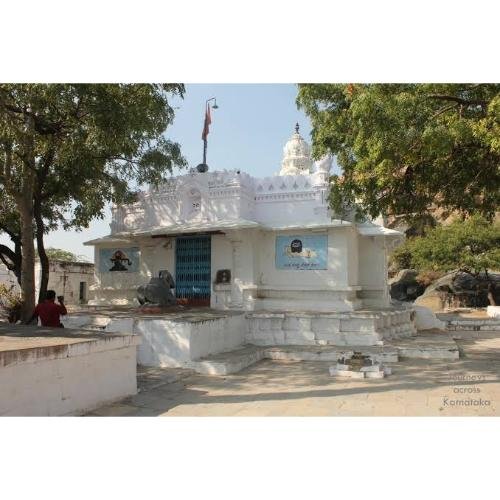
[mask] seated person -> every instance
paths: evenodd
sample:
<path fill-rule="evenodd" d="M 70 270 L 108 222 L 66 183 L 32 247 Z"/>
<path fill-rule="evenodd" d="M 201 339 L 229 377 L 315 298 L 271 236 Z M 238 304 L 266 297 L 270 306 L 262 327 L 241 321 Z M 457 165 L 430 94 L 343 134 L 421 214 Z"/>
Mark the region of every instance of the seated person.
<path fill-rule="evenodd" d="M 59 304 L 55 303 L 56 294 L 54 290 L 48 290 L 46 294 L 46 298 L 44 302 L 39 303 L 36 307 L 30 322 L 40 317 L 42 326 L 47 327 L 64 327 L 60 320 L 60 315 L 66 315 L 67 311 L 64 303 L 64 299 L 62 296 L 58 297 Z"/>

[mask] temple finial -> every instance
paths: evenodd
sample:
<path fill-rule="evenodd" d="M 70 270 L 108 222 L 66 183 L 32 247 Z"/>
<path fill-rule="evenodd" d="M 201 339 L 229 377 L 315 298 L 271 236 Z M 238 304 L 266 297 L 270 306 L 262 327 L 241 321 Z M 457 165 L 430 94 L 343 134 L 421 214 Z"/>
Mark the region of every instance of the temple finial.
<path fill-rule="evenodd" d="M 299 123 L 297 122 L 295 126 L 295 130 L 298 135 L 299 132 Z"/>

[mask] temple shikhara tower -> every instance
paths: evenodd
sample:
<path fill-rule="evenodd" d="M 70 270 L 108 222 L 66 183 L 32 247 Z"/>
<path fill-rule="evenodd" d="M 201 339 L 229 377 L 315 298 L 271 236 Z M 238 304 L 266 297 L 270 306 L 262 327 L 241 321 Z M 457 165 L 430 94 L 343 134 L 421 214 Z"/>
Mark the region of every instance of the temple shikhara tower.
<path fill-rule="evenodd" d="M 244 312 L 247 323 L 245 340 L 257 343 L 329 343 L 374 345 L 386 336 L 410 333 L 409 312 L 392 310 L 387 287 L 387 252 L 402 234 L 367 221 L 360 224 L 352 218 L 341 218 L 330 210 L 328 200 L 332 158 L 326 157 L 314 163 L 311 157 L 311 147 L 300 134 L 298 124 L 293 134 L 285 145 L 283 159 L 277 175 L 259 179 L 239 170 L 199 172 L 195 170 L 173 178 L 158 188 L 141 193 L 134 204 L 113 207 L 110 235 L 86 243 L 95 246 L 96 284 L 91 291 L 91 305 L 137 306 L 137 288 L 166 270 L 172 275 L 175 285 L 172 290 L 178 303 L 188 306 L 209 306 L 213 309 Z"/>

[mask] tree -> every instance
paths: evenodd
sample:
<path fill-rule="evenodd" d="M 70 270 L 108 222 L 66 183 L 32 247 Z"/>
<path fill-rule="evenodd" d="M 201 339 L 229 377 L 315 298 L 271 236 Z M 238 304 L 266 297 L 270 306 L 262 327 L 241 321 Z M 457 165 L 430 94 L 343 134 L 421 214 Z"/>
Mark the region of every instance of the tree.
<path fill-rule="evenodd" d="M 14 204 L 10 198 L 5 192 L 0 184 L 0 233 L 4 233 L 8 235 L 14 247 L 13 249 L 4 244 L 0 244 L 0 261 L 5 265 L 7 269 L 13 272 L 16 277 L 19 284 L 21 284 L 21 264 L 22 258 L 20 232 L 19 216 L 15 210 Z"/>
<path fill-rule="evenodd" d="M 397 248 L 391 258 L 402 268 L 413 268 L 421 271 L 435 271 L 448 272 L 456 270 L 468 273 L 476 277 L 482 272 L 487 274 L 488 270 L 500 270 L 500 222 L 492 224 L 484 218 L 476 215 L 465 221 L 458 220 L 448 225 L 441 225 L 431 229 L 423 236 L 407 239 L 404 244 Z"/>
<path fill-rule="evenodd" d="M 34 234 L 42 267 L 41 295 L 45 293 L 48 280 L 48 262 L 43 239 L 44 234 L 58 224 L 68 227 L 84 228 L 92 218 L 101 216 L 107 202 L 119 203 L 130 200 L 133 195 L 131 185 L 149 183 L 154 185 L 164 180 L 174 167 L 186 166 L 178 145 L 164 138 L 166 127 L 173 122 L 174 112 L 167 99 L 172 95 L 184 96 L 183 84 L 49 84 L 0 84 L 0 187 L 13 201 L 15 209 L 19 214 L 22 258 L 21 275 L 24 320 L 30 317 L 34 303 Z"/>
<path fill-rule="evenodd" d="M 327 153 L 337 155 L 338 164 L 343 170 L 343 176 L 332 176 L 331 204 L 336 213 L 341 214 L 346 206 L 356 206 L 359 214 L 401 216 L 411 223 L 427 220 L 435 208 L 443 219 L 451 212 L 467 215 L 477 213 L 491 219 L 498 207 L 500 199 L 500 84 L 300 84 L 296 103 L 305 110 L 312 120 L 313 155 L 318 158 Z"/>
<path fill-rule="evenodd" d="M 81 257 L 69 251 L 63 249 L 53 248 L 51 247 L 46 249 L 46 254 L 49 260 L 50 261 L 55 260 L 59 261 L 74 262 L 82 262 L 86 261 Z"/>

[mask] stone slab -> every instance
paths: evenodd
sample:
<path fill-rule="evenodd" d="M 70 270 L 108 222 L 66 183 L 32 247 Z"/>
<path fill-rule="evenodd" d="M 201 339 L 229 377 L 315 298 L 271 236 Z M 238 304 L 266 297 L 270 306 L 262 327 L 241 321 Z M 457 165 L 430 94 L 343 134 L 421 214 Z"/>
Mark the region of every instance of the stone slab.
<path fill-rule="evenodd" d="M 365 377 L 365 372 L 346 370 L 339 370 L 333 367 L 330 367 L 329 371 L 331 376 L 342 378 L 360 379 L 364 379 Z"/>
<path fill-rule="evenodd" d="M 0 367 L 36 362 L 42 360 L 58 359 L 86 355 L 94 353 L 140 345 L 140 337 L 135 335 L 106 334 L 99 332 L 92 332 L 81 330 L 75 330 L 19 325 L 12 325 L 5 323 L 0 323 Z"/>
<path fill-rule="evenodd" d="M 400 356 L 405 358 L 428 359 L 454 360 L 459 359 L 459 351 L 458 346 L 450 334 L 441 330 L 429 330 L 419 334 L 414 337 L 402 340 L 402 339 L 392 341 L 391 344 L 397 349 Z"/>
<path fill-rule="evenodd" d="M 237 372 L 265 358 L 265 349 L 250 344 L 239 349 L 214 355 L 211 355 L 189 363 L 185 365 L 199 373 L 207 375 L 226 375 Z"/>
<path fill-rule="evenodd" d="M 361 371 L 366 373 L 370 372 L 373 373 L 383 372 L 381 365 L 376 364 L 378 365 L 365 366 L 361 367 L 360 370 Z"/>

